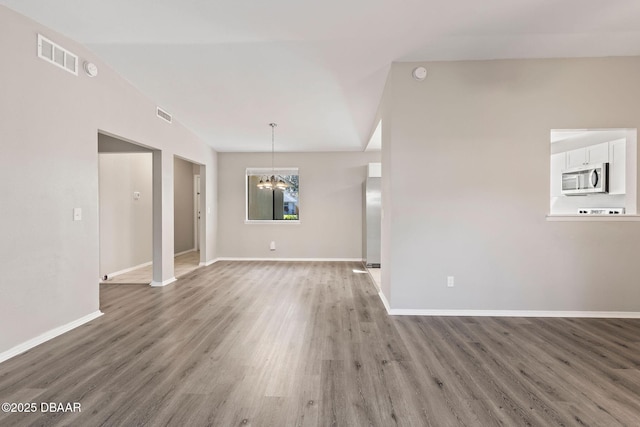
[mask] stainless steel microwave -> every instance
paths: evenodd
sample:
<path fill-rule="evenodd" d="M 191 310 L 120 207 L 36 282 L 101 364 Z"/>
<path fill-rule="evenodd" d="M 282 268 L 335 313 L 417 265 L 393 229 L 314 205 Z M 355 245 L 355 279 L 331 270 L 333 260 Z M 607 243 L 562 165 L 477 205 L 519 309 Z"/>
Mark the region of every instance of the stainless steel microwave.
<path fill-rule="evenodd" d="M 608 193 L 608 177 L 609 163 L 600 163 L 568 169 L 562 172 L 562 194 L 567 195 L 583 195 L 597 193 Z"/>

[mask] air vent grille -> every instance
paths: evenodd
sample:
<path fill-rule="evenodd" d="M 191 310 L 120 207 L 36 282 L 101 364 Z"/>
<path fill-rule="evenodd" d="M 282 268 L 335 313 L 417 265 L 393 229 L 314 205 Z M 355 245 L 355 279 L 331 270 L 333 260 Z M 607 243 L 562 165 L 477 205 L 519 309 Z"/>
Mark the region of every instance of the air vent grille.
<path fill-rule="evenodd" d="M 55 43 L 41 35 L 39 33 L 37 41 L 38 45 L 38 57 L 71 73 L 77 76 L 78 74 L 78 56 L 72 53 Z"/>
<path fill-rule="evenodd" d="M 169 123 L 172 123 L 172 115 L 167 112 L 163 110 L 159 107 L 157 107 L 157 116 L 162 119 Z"/>

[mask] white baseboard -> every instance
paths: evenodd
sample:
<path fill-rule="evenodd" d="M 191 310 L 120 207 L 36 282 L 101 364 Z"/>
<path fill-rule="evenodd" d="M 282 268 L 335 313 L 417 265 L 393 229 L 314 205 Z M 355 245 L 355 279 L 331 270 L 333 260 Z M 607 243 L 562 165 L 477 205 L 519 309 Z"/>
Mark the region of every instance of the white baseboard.
<path fill-rule="evenodd" d="M 0 363 L 29 350 L 32 348 L 63 334 L 103 315 L 103 313 L 98 310 L 88 315 L 53 329 L 1 353 L 0 354 Z"/>
<path fill-rule="evenodd" d="M 107 277 L 110 278 L 126 273 L 148 266 L 153 264 L 153 261 L 149 261 L 138 265 L 121 270 L 111 273 L 107 273 Z M 174 254 L 174 257 L 180 256 L 198 250 L 195 248 L 194 248 L 178 253 Z M 100 280 L 102 281 L 102 277 Z"/>
<path fill-rule="evenodd" d="M 174 258 L 175 257 L 187 254 L 196 251 L 196 248 L 193 248 L 191 249 L 174 254 Z"/>
<path fill-rule="evenodd" d="M 389 315 L 400 316 L 444 316 L 467 317 L 519 317 L 558 318 L 628 318 L 635 319 L 640 318 L 640 312 L 599 311 L 552 311 L 530 310 L 455 310 L 433 309 L 391 309 L 383 293 L 378 293 Z"/>
<path fill-rule="evenodd" d="M 378 294 L 388 314 L 391 314 L 391 311 L 389 303 L 382 291 L 379 291 Z"/>
<path fill-rule="evenodd" d="M 107 277 L 110 278 L 138 269 L 144 267 L 151 265 L 152 265 L 152 261 L 151 261 L 141 264 L 128 268 L 122 270 L 107 274 Z M 102 282 L 102 277 L 101 280 Z"/>
<path fill-rule="evenodd" d="M 360 262 L 363 260 L 360 258 L 264 258 L 242 257 L 222 257 L 214 259 L 214 262 L 221 261 L 280 261 L 311 262 Z"/>
<path fill-rule="evenodd" d="M 174 277 L 171 278 L 161 282 L 152 281 L 150 284 L 151 287 L 163 287 L 168 285 L 178 280 Z"/>
<path fill-rule="evenodd" d="M 204 262 L 200 262 L 200 265 L 203 266 L 209 266 L 221 260 L 219 259 L 221 258 L 217 258 Z"/>

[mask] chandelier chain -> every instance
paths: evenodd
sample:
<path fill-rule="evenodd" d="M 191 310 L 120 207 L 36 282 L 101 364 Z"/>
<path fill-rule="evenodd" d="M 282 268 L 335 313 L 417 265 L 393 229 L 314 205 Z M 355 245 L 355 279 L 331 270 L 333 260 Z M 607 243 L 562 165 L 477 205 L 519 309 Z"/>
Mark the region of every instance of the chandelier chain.
<path fill-rule="evenodd" d="M 275 127 L 278 125 L 275 123 L 269 123 L 269 125 L 272 129 L 272 135 L 271 158 L 271 177 L 267 176 L 265 181 L 262 177 L 257 185 L 259 189 L 283 190 L 289 186 L 280 176 L 276 177 L 275 170 L 275 164 L 274 160 L 275 156 Z"/>
<path fill-rule="evenodd" d="M 272 175 L 274 175 L 274 154 L 275 150 L 274 139 L 274 135 L 275 127 L 278 125 L 275 123 L 270 123 L 269 126 L 271 126 L 272 130 L 272 152 L 271 161 L 272 171 Z"/>

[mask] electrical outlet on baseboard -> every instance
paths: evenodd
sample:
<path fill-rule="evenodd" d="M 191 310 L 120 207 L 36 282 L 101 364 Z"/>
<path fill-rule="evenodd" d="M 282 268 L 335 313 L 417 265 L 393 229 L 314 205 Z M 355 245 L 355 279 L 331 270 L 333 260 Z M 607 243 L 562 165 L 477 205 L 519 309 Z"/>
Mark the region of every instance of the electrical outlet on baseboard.
<path fill-rule="evenodd" d="M 270 249 L 271 251 L 275 251 L 276 250 L 276 246 L 275 241 L 271 241 L 270 245 Z"/>

